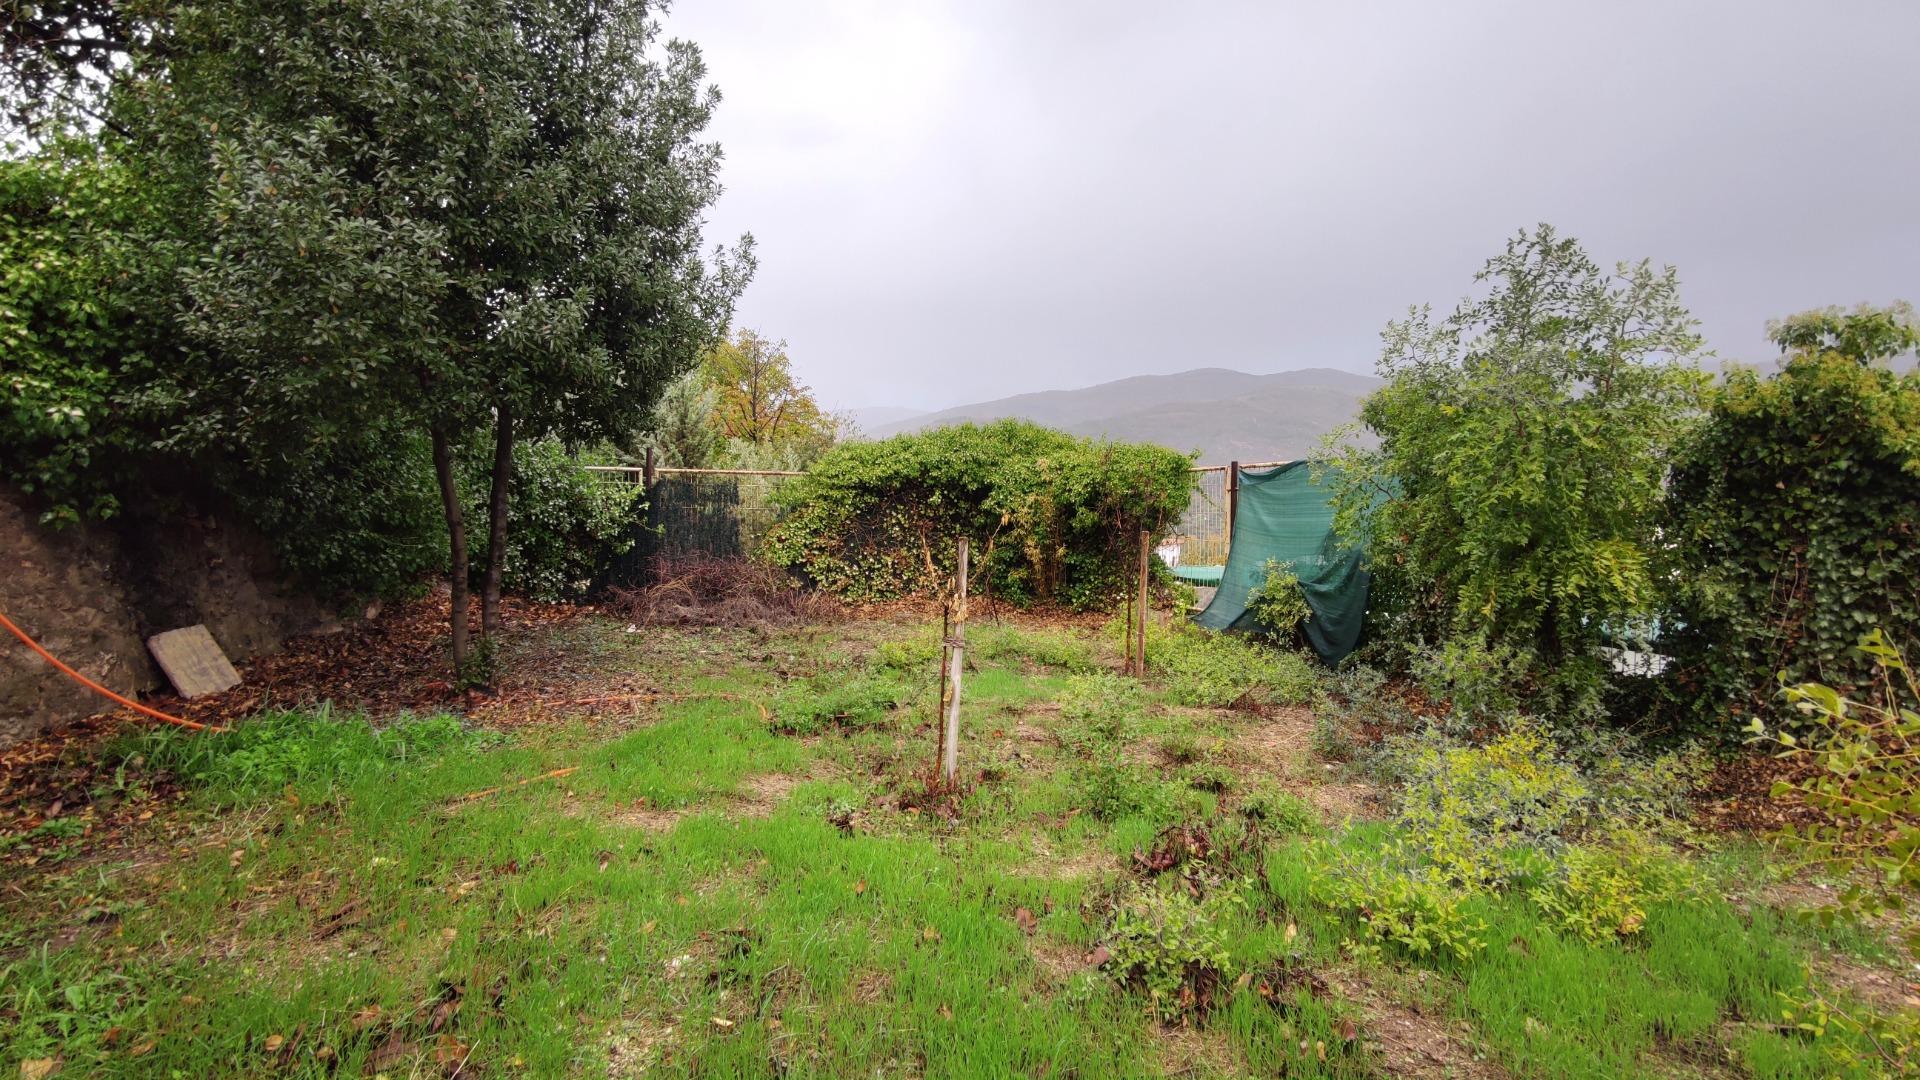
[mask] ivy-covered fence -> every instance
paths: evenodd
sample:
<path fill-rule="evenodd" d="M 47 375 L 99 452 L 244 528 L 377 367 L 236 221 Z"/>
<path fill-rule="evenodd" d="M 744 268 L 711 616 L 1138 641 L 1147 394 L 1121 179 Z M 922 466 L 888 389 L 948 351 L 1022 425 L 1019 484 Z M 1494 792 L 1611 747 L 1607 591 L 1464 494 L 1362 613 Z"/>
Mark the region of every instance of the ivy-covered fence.
<path fill-rule="evenodd" d="M 965 425 L 836 447 L 779 493 L 789 512 L 768 534 L 760 555 L 818 587 L 848 599 L 871 600 L 937 594 L 951 577 L 955 537 L 968 536 L 993 596 L 1017 603 L 1063 603 L 1079 608 L 1098 607 L 1120 596 L 1142 528 L 1159 537 L 1180 518 L 1192 490 L 1191 457 L 1158 446 L 1081 439 L 1023 421 L 1007 420 L 984 426 Z"/>
<path fill-rule="evenodd" d="M 1671 536 L 1683 563 L 1671 646 L 1678 662 L 1671 675 L 1681 696 L 1710 717 L 1731 703 L 1736 716 L 1777 705 L 1781 675 L 1790 683 L 1819 682 L 1848 692 L 1874 679 L 1872 661 L 1855 646 L 1875 628 L 1906 650 L 1920 642 L 1920 377 L 1833 350 L 1805 349 L 1769 379 L 1750 371 L 1735 371 L 1712 397 L 1706 422 L 1683 454 L 1670 485 Z"/>

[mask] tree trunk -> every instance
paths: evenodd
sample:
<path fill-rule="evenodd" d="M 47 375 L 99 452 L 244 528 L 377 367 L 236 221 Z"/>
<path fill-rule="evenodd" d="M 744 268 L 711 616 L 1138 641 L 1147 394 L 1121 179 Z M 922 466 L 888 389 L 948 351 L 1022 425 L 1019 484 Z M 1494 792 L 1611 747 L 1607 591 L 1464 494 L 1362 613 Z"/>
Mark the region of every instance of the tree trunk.
<path fill-rule="evenodd" d="M 435 425 L 430 429 L 435 470 L 442 496 L 444 514 L 449 533 L 451 606 L 450 625 L 452 660 L 457 676 L 463 675 L 468 661 L 468 554 L 463 516 L 449 441 L 443 429 Z"/>
<path fill-rule="evenodd" d="M 482 590 L 482 635 L 489 639 L 500 629 L 500 605 L 503 570 L 506 557 L 509 507 L 509 489 L 513 473 L 514 421 L 510 407 L 502 403 L 498 411 L 495 434 L 495 453 L 491 481 L 487 559 Z"/>

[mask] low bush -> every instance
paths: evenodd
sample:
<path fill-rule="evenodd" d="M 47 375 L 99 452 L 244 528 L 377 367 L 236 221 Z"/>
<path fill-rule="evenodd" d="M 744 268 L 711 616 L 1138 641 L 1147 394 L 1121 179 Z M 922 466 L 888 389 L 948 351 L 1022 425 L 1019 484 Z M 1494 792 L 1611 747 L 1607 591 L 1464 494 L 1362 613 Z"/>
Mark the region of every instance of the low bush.
<path fill-rule="evenodd" d="M 1634 935 L 1645 925 L 1648 906 L 1698 894 L 1702 879 L 1689 864 L 1638 829 L 1620 827 L 1609 831 L 1596 842 L 1572 844 L 1558 855 L 1544 882 L 1529 889 L 1529 896 L 1553 924 L 1594 944 Z"/>
<path fill-rule="evenodd" d="M 1071 676 L 1060 699 L 1062 723 L 1058 736 L 1074 757 L 1068 772 L 1076 803 L 1098 819 L 1109 821 L 1138 816 L 1160 821 L 1176 817 L 1184 804 L 1182 786 L 1167 782 L 1156 770 L 1128 758 L 1127 749 L 1143 732 L 1145 699 L 1138 682 L 1105 672 Z"/>
<path fill-rule="evenodd" d="M 943 593 L 952 578 L 955 536 L 970 537 L 979 589 L 1018 604 L 1060 602 L 1079 608 L 1101 607 L 1122 595 L 1139 529 L 1162 530 L 1184 511 L 1191 486 L 1190 458 L 1159 447 L 1081 439 L 1019 420 L 982 426 L 962 425 L 880 441 L 843 443 L 820 458 L 805 476 L 783 487 L 778 497 L 789 512 L 764 540 L 762 557 L 845 599 L 870 600 Z"/>
<path fill-rule="evenodd" d="M 1684 752 L 1652 757 L 1624 753 L 1589 774 L 1535 722 L 1518 721 L 1484 745 L 1463 744 L 1438 731 L 1394 738 L 1385 756 L 1404 783 L 1392 836 L 1376 850 L 1352 850 L 1321 843 L 1314 854 L 1322 872 L 1316 893 L 1326 904 L 1361 916 L 1373 938 L 1419 955 L 1442 951 L 1464 959 L 1483 947 L 1476 897 L 1520 889 L 1561 929 L 1594 943 L 1640 932 L 1651 905 L 1695 894 L 1693 873 L 1663 843 L 1664 836 L 1682 831 L 1683 794 L 1701 774 L 1698 762 Z"/>
<path fill-rule="evenodd" d="M 1776 747 L 1781 757 L 1806 761 L 1817 767 L 1775 784 L 1772 797 L 1804 806 L 1819 815 L 1815 823 L 1789 827 L 1776 837 L 1780 846 L 1799 861 L 1860 884 L 1841 893 L 1832 912 L 1862 918 L 1905 909 L 1920 893 L 1920 874 L 1913 866 L 1920 848 L 1920 682 L 1901 653 L 1877 629 L 1864 637 L 1857 650 L 1876 672 L 1872 700 L 1847 696 L 1828 686 L 1810 682 L 1786 687 L 1782 697 L 1801 717 L 1801 735 L 1752 720 L 1753 737 Z M 1909 925 L 1905 937 L 1909 953 L 1920 960 L 1920 925 Z"/>
<path fill-rule="evenodd" d="M 1277 640 L 1291 641 L 1303 625 L 1311 619 L 1312 613 L 1291 563 L 1270 559 L 1264 564 L 1262 582 L 1248 594 L 1246 607 L 1254 615 L 1264 632 Z"/>
<path fill-rule="evenodd" d="M 1365 926 L 1370 945 L 1394 945 L 1417 957 L 1442 954 L 1465 960 L 1484 948 L 1487 923 L 1478 910 L 1478 893 L 1448 878 L 1431 864 L 1424 849 L 1405 837 L 1391 841 L 1378 851 L 1344 851 L 1324 842 L 1313 848 L 1315 873 L 1312 887 L 1316 899 L 1330 907 L 1357 915 Z"/>
<path fill-rule="evenodd" d="M 1188 1016 L 1204 1016 L 1232 995 L 1239 971 L 1229 946 L 1224 924 L 1246 906 L 1238 889 L 1216 889 L 1200 900 L 1185 891 L 1142 886 L 1131 891 L 1117 906 L 1104 944 L 1109 954 L 1108 969 L 1120 983 L 1144 991 L 1156 1016 L 1164 1022 L 1174 1022 Z"/>
<path fill-rule="evenodd" d="M 1267 781 L 1255 785 L 1240 802 L 1239 811 L 1243 816 L 1261 823 L 1263 827 L 1279 834 L 1309 834 L 1319 831 L 1321 823 L 1319 815 L 1312 805 L 1299 796 L 1279 788 Z"/>

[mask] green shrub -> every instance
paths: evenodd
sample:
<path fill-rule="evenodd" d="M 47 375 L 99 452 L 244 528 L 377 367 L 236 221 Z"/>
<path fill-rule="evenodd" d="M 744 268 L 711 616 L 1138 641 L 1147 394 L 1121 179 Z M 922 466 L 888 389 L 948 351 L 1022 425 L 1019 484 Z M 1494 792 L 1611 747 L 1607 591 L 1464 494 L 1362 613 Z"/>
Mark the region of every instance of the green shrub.
<path fill-rule="evenodd" d="M 478 737 L 453 716 L 404 717 L 378 728 L 359 715 L 337 715 L 324 706 L 313 712 L 281 711 L 260 713 L 225 732 L 189 732 L 176 728 L 150 729 L 128 737 L 113 747 L 112 755 L 126 761 L 139 760 L 145 767 L 171 772 L 186 783 L 206 790 L 217 802 L 237 802 L 293 784 L 341 782 L 371 770 L 438 756 L 456 748 L 473 745 Z"/>
<path fill-rule="evenodd" d="M 1334 907 L 1362 915 L 1374 937 L 1422 955 L 1439 950 L 1464 958 L 1483 946 L 1474 898 L 1520 886 L 1558 927 L 1593 942 L 1633 935 L 1643 927 L 1649 905 L 1694 894 L 1692 873 L 1661 842 L 1666 833 L 1682 830 L 1683 790 L 1701 775 L 1695 759 L 1681 753 L 1651 758 L 1632 754 L 1586 775 L 1536 722 L 1516 721 L 1502 734 L 1480 747 L 1457 742 L 1436 731 L 1394 739 L 1389 755 L 1405 782 L 1392 836 L 1378 851 L 1343 851 L 1322 844 L 1317 857 L 1322 871 L 1317 896 Z"/>
<path fill-rule="evenodd" d="M 1064 726 L 1062 734 L 1070 745 L 1111 744 L 1123 743 L 1136 735 L 1145 705 L 1145 696 L 1138 682 L 1109 672 L 1092 672 L 1069 677 L 1058 699 Z"/>
<path fill-rule="evenodd" d="M 943 648 L 939 642 L 923 638 L 915 639 L 886 641 L 877 646 L 869 662 L 870 666 L 877 669 L 905 672 L 918 672 L 936 669 Z"/>
<path fill-rule="evenodd" d="M 1231 996 L 1239 970 L 1229 945 L 1225 925 L 1246 906 L 1241 892 L 1233 888 L 1216 888 L 1198 901 L 1186 891 L 1142 886 L 1133 890 L 1117 905 L 1105 944 L 1110 955 L 1109 969 L 1118 981 L 1144 991 L 1156 1016 L 1169 1023 L 1194 1014 L 1203 1015 Z"/>
<path fill-rule="evenodd" d="M 587 594 L 600 570 L 633 546 L 639 519 L 640 489 L 633 485 L 602 482 L 582 466 L 613 463 L 611 456 L 570 452 L 555 439 L 516 443 L 510 495 L 510 523 L 503 585 L 510 591 L 548 601 L 579 599 Z M 490 481 L 483 462 L 474 462 L 465 483 L 474 574 L 479 574 L 487 558 L 486 504 Z"/>
<path fill-rule="evenodd" d="M 1189 458 L 1157 446 L 1089 441 L 1010 419 L 983 427 L 964 425 L 874 442 L 852 442 L 836 447 L 777 495 L 789 513 L 766 537 L 761 556 L 846 599 L 865 600 L 943 593 L 952 576 L 955 536 L 971 538 L 974 564 L 996 596 L 1016 603 L 1065 602 L 1081 608 L 1101 606 L 1122 595 L 1129 552 L 1136 552 L 1139 529 L 1162 530 L 1183 513 L 1191 486 Z"/>
<path fill-rule="evenodd" d="M 1436 870 L 1416 843 L 1402 837 L 1387 843 L 1380 852 L 1347 852 L 1324 842 L 1311 849 L 1314 859 L 1313 893 L 1320 902 L 1360 918 L 1374 944 L 1391 944 L 1419 957 L 1440 953 L 1466 960 L 1485 946 L 1486 922 L 1477 909 L 1478 890 L 1467 887 Z"/>
<path fill-rule="evenodd" d="M 1312 613 L 1291 563 L 1269 558 L 1264 565 L 1262 581 L 1248 595 L 1246 607 L 1255 617 L 1264 631 L 1277 640 L 1292 640 L 1302 626 L 1311 619 Z"/>
<path fill-rule="evenodd" d="M 1440 320 L 1422 307 L 1387 327 L 1377 372 L 1387 381 L 1364 402 L 1361 420 L 1380 437 L 1377 449 L 1350 445 L 1340 457 L 1335 487 L 1341 533 L 1366 539 L 1374 586 L 1369 617 L 1375 631 L 1410 646 L 1448 647 L 1457 641 L 1496 659 L 1507 691 L 1534 713 L 1558 720 L 1573 710 L 1590 715 L 1610 682 L 1611 670 L 1599 653 L 1611 628 L 1658 613 L 1671 585 L 1662 565 L 1672 546 L 1659 514 L 1673 450 L 1693 422 L 1705 376 L 1687 362 L 1702 346 L 1693 321 L 1679 301 L 1677 274 L 1642 262 L 1604 271 L 1573 241 L 1544 226 L 1520 233 L 1475 276 L 1485 289 Z M 1474 673 L 1474 664 L 1448 664 L 1457 677 Z"/>
<path fill-rule="evenodd" d="M 1676 578 L 1688 585 L 1663 636 L 1663 649 L 1675 658 L 1665 681 L 1697 720 L 1722 732 L 1725 712 L 1794 720 L 1776 696 L 1778 674 L 1793 683 L 1818 682 L 1844 691 L 1871 682 L 1874 664 L 1853 649 L 1860 637 L 1876 627 L 1903 649 L 1920 640 L 1920 373 L 1898 374 L 1877 362 L 1884 357 L 1914 352 L 1920 341 L 1911 307 L 1889 312 L 1813 312 L 1774 329 L 1774 337 L 1792 353 L 1775 376 L 1735 370 L 1712 396 L 1706 424 L 1687 446 L 1674 474 L 1668 503 L 1685 568 Z"/>
<path fill-rule="evenodd" d="M 871 727 L 883 723 L 893 709 L 909 699 L 905 685 L 890 673 L 851 674 L 846 672 L 828 672 L 811 678 L 790 683 L 776 696 L 771 711 L 773 728 L 783 733 L 807 735 L 820 733 L 830 727 L 851 728 Z"/>
<path fill-rule="evenodd" d="M 1691 866 L 1635 828 L 1611 829 L 1600 842 L 1573 844 L 1560 853 L 1545 882 L 1530 889 L 1528 894 L 1549 920 L 1565 931 L 1596 943 L 1632 936 L 1644 927 L 1648 906 L 1696 894 L 1701 882 Z"/>
<path fill-rule="evenodd" d="M 345 435 L 327 447 L 277 463 L 270 472 L 234 474 L 227 483 L 241 509 L 270 539 L 285 571 L 328 597 L 397 596 L 417 590 L 427 575 L 446 571 L 448 542 L 440 495 L 434 482 L 428 438 L 389 420 L 372 418 L 364 429 Z"/>
<path fill-rule="evenodd" d="M 1222 794 L 1236 786 L 1237 778 L 1233 771 L 1221 764 L 1208 762 L 1194 762 L 1181 769 L 1179 779 L 1188 786 L 1196 790 Z"/>
<path fill-rule="evenodd" d="M 1137 682 L 1106 672 L 1071 676 L 1061 698 L 1061 742 L 1075 756 L 1068 773 L 1075 803 L 1098 819 L 1109 821 L 1138 816 L 1161 822 L 1176 817 L 1183 804 L 1181 788 L 1164 780 L 1155 769 L 1127 759 L 1128 746 L 1140 736 L 1144 723 L 1144 696 Z"/>

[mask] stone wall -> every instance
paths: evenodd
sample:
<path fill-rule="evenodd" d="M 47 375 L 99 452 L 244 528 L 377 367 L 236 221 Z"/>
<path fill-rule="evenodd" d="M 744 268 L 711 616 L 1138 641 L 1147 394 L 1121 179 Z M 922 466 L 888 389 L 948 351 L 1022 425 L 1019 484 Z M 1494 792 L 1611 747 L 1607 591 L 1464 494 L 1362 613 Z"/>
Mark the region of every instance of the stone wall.
<path fill-rule="evenodd" d="M 234 662 L 277 649 L 287 636 L 337 627 L 327 607 L 280 584 L 266 538 L 216 515 L 188 511 L 124 515 L 115 521 L 54 529 L 39 525 L 37 512 L 16 492 L 0 486 L 0 610 L 64 662 L 111 689 L 129 695 L 166 686 L 143 643 L 152 633 L 202 622 Z M 56 725 L 109 708 L 111 704 L 64 676 L 0 629 L 0 746 Z"/>

